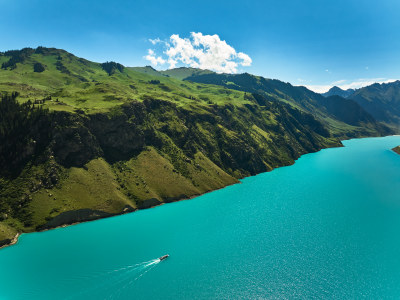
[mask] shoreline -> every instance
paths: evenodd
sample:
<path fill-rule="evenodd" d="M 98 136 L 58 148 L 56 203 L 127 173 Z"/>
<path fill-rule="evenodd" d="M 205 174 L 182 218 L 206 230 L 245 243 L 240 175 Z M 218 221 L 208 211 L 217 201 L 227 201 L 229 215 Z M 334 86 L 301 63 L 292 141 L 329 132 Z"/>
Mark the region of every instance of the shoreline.
<path fill-rule="evenodd" d="M 79 221 L 61 225 L 49 228 L 45 228 L 41 230 L 31 231 L 33 232 L 27 232 L 17 233 L 15 237 L 9 241 L 10 243 L 2 245 L 0 249 L 11 246 L 17 244 L 19 236 L 23 234 L 27 234 L 37 232 L 42 232 L 59 228 L 64 228 L 69 226 L 98 220 L 108 218 L 114 217 L 126 214 L 133 213 L 139 210 L 149 209 L 152 208 L 164 205 L 165 204 L 183 201 L 186 200 L 190 200 L 198 197 L 215 191 L 220 190 L 233 185 L 242 183 L 241 180 L 249 177 L 256 176 L 263 173 L 259 173 L 254 175 L 245 176 L 241 178 L 238 178 L 238 182 L 232 183 L 217 189 L 208 191 L 204 193 L 199 194 L 188 197 L 177 198 L 177 199 L 167 202 L 162 202 L 156 205 L 144 208 L 136 209 L 132 211 L 123 211 L 119 213 L 112 214 L 108 216 L 102 216 L 98 218 Z M 325 149 L 345 147 L 342 143 L 343 140 L 339 140 L 339 145 L 337 146 L 322 148 L 317 151 L 305 153 L 299 156 L 292 164 L 284 165 L 274 168 L 266 172 L 270 172 L 276 169 L 283 167 L 287 167 L 293 165 L 298 159 L 304 155 L 318 152 Z"/>
<path fill-rule="evenodd" d="M 1 241 L 0 242 L 4 242 L 4 244 L 0 246 L 0 250 L 1 249 L 17 244 L 19 236 L 23 233 L 16 233 L 16 234 L 12 239 L 8 239 Z"/>
<path fill-rule="evenodd" d="M 240 180 L 246 177 L 243 177 L 236 182 L 222 187 L 217 189 L 208 191 L 201 194 L 193 195 L 189 197 L 179 198 L 175 200 L 167 202 L 162 202 L 156 205 L 144 208 L 136 209 L 132 211 L 123 211 L 119 213 L 112 214 L 108 216 L 104 216 L 94 219 L 83 220 L 57 226 L 43 229 L 30 232 L 19 232 L 11 239 L 8 240 L 11 241 L 0 246 L 0 250 L 4 248 L 12 246 L 18 243 L 19 238 L 22 234 L 26 234 L 44 232 L 60 228 L 65 228 L 71 226 L 80 224 L 99 220 L 109 218 L 116 217 L 137 212 L 138 211 L 150 209 L 156 207 L 162 206 L 162 205 L 194 199 L 200 196 L 216 191 L 221 190 L 230 186 L 243 183 Z M 6 239 L 2 241 L 7 241 Z M 318 150 L 320 151 L 324 149 Z M 259 175 L 257 174 L 253 176 Z M 247 177 L 251 177 L 251 176 L 247 176 Z"/>
<path fill-rule="evenodd" d="M 245 176 L 241 178 L 238 178 L 238 182 L 233 183 L 214 190 L 207 191 L 207 192 L 187 197 L 178 198 L 171 201 L 158 203 L 159 204 L 144 208 L 136 209 L 132 211 L 127 211 L 123 210 L 122 212 L 109 215 L 110 216 L 101 216 L 97 218 L 93 219 L 89 219 L 65 224 L 58 226 L 43 229 L 30 232 L 20 232 L 15 235 L 14 238 L 10 239 L 10 243 L 5 244 L 0 247 L 0 250 L 6 247 L 14 245 L 18 243 L 19 235 L 37 232 L 42 232 L 59 228 L 64 228 L 69 226 L 98 220 L 108 218 L 114 217 L 136 212 L 136 211 L 141 210 L 153 208 L 159 206 L 170 203 L 178 202 L 186 200 L 190 200 L 209 193 L 226 188 L 227 187 L 237 184 L 241 184 L 242 179 L 258 175 L 264 173 L 264 172 L 253 175 Z M 342 142 L 346 140 L 366 138 L 375 138 L 373 137 L 362 137 L 358 138 L 352 138 L 339 140 L 340 144 L 336 146 L 328 147 L 319 149 L 318 151 L 305 153 L 299 156 L 292 164 L 284 165 L 274 168 L 266 172 L 270 172 L 276 169 L 283 167 L 287 167 L 295 164 L 298 159 L 307 154 L 316 153 L 320 151 L 325 149 L 338 148 L 345 147 Z M 398 136 L 396 135 L 388 135 L 391 136 Z"/>

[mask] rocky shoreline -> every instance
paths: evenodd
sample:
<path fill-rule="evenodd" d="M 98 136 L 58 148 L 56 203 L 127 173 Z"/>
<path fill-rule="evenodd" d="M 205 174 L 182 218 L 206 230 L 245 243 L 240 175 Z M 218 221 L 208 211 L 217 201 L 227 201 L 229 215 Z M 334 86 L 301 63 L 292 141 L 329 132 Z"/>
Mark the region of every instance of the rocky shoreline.
<path fill-rule="evenodd" d="M 0 242 L 0 249 L 9 246 L 16 244 L 18 241 L 18 239 L 20 235 L 20 233 L 17 233 L 12 239 L 8 239 L 2 240 Z"/>
<path fill-rule="evenodd" d="M 398 154 L 400 155 L 400 146 L 398 146 L 392 149 L 392 150 Z"/>

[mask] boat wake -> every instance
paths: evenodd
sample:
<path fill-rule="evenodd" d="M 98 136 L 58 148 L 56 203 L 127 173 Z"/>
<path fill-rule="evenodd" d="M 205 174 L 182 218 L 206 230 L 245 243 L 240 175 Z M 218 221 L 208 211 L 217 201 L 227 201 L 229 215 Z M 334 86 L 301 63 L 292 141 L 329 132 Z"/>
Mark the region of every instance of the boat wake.
<path fill-rule="evenodd" d="M 96 295 L 101 289 L 103 299 L 118 299 L 125 290 L 132 285 L 146 274 L 152 270 L 163 260 L 169 256 L 164 256 L 159 258 L 135 264 L 124 266 L 113 270 L 100 272 L 87 277 L 87 280 L 82 280 L 82 283 L 86 281 L 85 285 L 81 291 L 81 292 L 74 294 L 67 298 L 68 299 L 86 298 L 86 296 L 93 295 L 92 293 L 96 291 Z"/>

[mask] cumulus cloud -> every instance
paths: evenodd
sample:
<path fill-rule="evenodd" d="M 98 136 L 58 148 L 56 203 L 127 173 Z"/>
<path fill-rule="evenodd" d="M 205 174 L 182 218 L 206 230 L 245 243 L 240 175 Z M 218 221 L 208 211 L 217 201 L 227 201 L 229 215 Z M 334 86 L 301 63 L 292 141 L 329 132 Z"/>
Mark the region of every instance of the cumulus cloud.
<path fill-rule="evenodd" d="M 160 56 L 156 56 L 153 49 L 148 49 L 148 56 L 147 54 L 144 58 L 149 61 L 152 65 L 157 66 L 158 64 L 162 65 L 165 64 L 165 60 Z"/>
<path fill-rule="evenodd" d="M 236 73 L 239 66 L 250 66 L 253 60 L 246 54 L 242 52 L 237 52 L 233 47 L 229 45 L 216 34 L 212 35 L 204 35 L 200 32 L 196 33 L 192 32 L 189 38 L 182 38 L 177 34 L 171 35 L 168 41 L 161 41 L 160 39 L 148 40 L 154 45 L 159 43 L 163 43 L 165 49 L 162 56 L 156 57 L 154 51 L 145 57 L 148 60 L 153 64 L 156 58 L 158 64 L 168 63 L 169 68 L 174 68 L 178 63 L 195 68 L 207 69 L 222 73 Z"/>
<path fill-rule="evenodd" d="M 398 79 L 376 78 L 363 78 L 354 81 L 342 80 L 336 81 L 329 84 L 323 85 L 306 85 L 307 88 L 313 91 L 318 93 L 322 93 L 326 92 L 331 88 L 334 86 L 337 86 L 344 90 L 351 89 L 357 89 L 374 84 L 375 83 L 388 83 L 396 81 Z"/>

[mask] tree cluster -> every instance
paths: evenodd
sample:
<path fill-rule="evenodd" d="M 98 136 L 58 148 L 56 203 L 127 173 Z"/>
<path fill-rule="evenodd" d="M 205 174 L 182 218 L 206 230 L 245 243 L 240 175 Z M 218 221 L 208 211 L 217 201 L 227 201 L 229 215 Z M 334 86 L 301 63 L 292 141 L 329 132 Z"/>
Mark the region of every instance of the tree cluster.
<path fill-rule="evenodd" d="M 14 93 L 10 95 L 6 94 L 1 96 L 0 107 L 0 174 L 16 171 L 21 165 L 34 155 L 41 152 L 48 144 L 50 140 L 51 130 L 51 121 L 52 115 L 48 110 L 34 104 L 30 101 L 23 103 L 19 103 L 17 99 L 18 93 Z"/>
<path fill-rule="evenodd" d="M 121 64 L 112 61 L 110 62 L 106 62 L 101 64 L 102 67 L 104 71 L 106 71 L 109 75 L 110 76 L 114 74 L 117 70 L 120 72 L 122 72 L 124 68 L 125 67 Z"/>
<path fill-rule="evenodd" d="M 160 81 L 158 80 L 150 80 L 149 83 L 152 84 L 160 84 Z"/>
<path fill-rule="evenodd" d="M 16 65 L 17 63 L 21 63 L 32 54 L 33 54 L 35 50 L 31 48 L 25 48 L 21 50 L 12 50 L 4 52 L 4 56 L 8 56 L 11 58 L 10 59 L 2 64 L 1 68 L 6 70 L 8 69 L 12 70 L 16 68 L 17 67 Z"/>
<path fill-rule="evenodd" d="M 33 67 L 34 71 L 35 72 L 40 73 L 44 71 L 45 71 L 45 66 L 43 64 L 39 63 L 35 63 Z"/>

